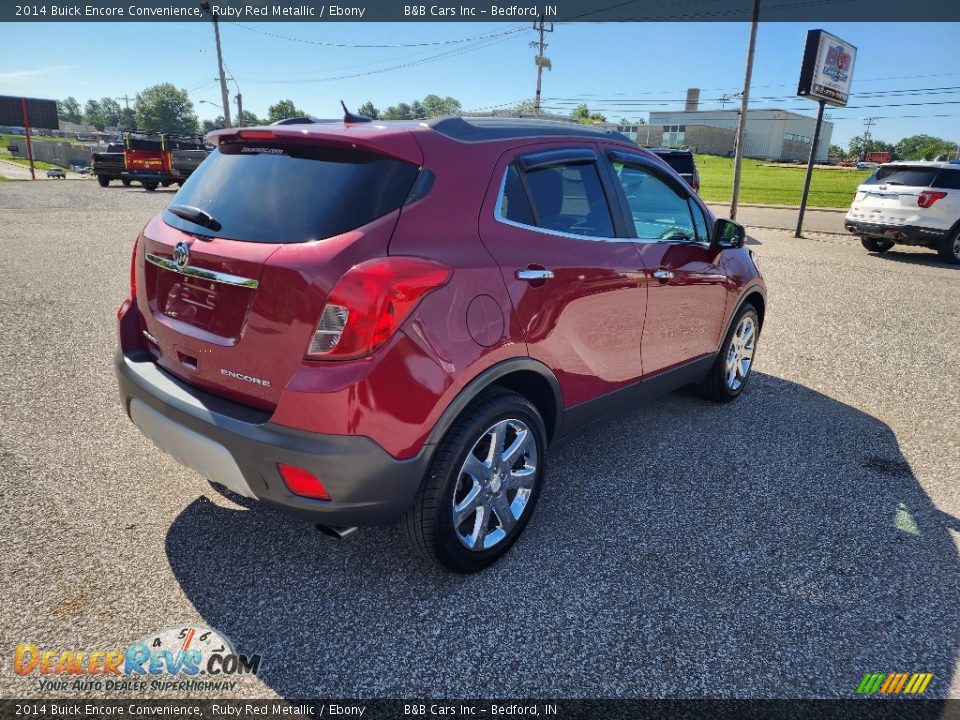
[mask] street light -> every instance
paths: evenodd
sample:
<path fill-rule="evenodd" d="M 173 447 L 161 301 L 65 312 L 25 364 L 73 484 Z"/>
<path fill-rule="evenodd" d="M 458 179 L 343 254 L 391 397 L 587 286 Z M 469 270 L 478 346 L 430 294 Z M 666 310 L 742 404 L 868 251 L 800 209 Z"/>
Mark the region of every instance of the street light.
<path fill-rule="evenodd" d="M 201 0 L 199 4 L 202 10 L 210 14 L 213 24 L 215 35 L 219 74 L 224 115 L 225 127 L 230 128 L 232 126 L 229 109 L 229 99 L 223 63 L 218 21 L 216 14 L 212 12 L 210 4 L 208 0 Z"/>

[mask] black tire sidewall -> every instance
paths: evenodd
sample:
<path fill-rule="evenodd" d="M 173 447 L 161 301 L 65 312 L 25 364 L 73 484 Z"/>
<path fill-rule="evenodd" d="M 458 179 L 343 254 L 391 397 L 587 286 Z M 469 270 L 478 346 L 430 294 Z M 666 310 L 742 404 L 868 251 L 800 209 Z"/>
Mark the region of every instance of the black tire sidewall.
<path fill-rule="evenodd" d="M 435 551 L 445 566 L 457 572 L 474 572 L 489 566 L 505 554 L 522 534 L 535 511 L 542 489 L 546 455 L 546 443 L 544 423 L 536 410 L 525 402 L 507 399 L 503 404 L 492 408 L 475 419 L 466 433 L 461 436 L 460 447 L 449 464 L 432 470 L 442 473 L 444 486 L 439 507 L 434 541 Z M 483 551 L 471 551 L 460 542 L 453 526 L 453 496 L 461 468 L 468 454 L 483 432 L 496 423 L 508 419 L 522 420 L 534 434 L 537 451 L 537 474 L 532 493 L 524 512 L 508 536 L 494 547 Z"/>

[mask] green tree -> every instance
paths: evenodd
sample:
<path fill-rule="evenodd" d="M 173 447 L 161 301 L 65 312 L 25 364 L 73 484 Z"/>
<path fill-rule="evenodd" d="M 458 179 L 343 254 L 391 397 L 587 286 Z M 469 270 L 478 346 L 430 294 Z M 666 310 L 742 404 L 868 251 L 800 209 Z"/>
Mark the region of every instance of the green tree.
<path fill-rule="evenodd" d="M 367 101 L 357 109 L 358 114 L 375 120 L 380 118 L 380 111 L 373 105 L 372 101 Z"/>
<path fill-rule="evenodd" d="M 241 118 L 238 119 L 238 125 L 240 126 L 247 127 L 267 124 L 254 113 L 246 110 L 244 110 Z"/>
<path fill-rule="evenodd" d="M 639 125 L 643 125 L 647 124 L 646 120 L 639 118 L 633 119 L 633 120 L 623 117 L 619 120 L 618 124 L 622 126 Z"/>
<path fill-rule="evenodd" d="M 57 102 L 57 109 L 58 117 L 61 121 L 75 123 L 81 123 L 82 119 L 80 103 L 73 96 L 69 96 L 65 99 Z"/>
<path fill-rule="evenodd" d="M 135 118 L 138 129 L 146 131 L 163 131 L 175 133 L 192 134 L 196 133 L 198 128 L 198 120 L 194 111 L 194 107 L 185 90 L 177 89 L 172 83 L 163 83 L 149 87 L 137 94 L 135 105 Z"/>
<path fill-rule="evenodd" d="M 849 155 L 860 159 L 870 152 L 889 152 L 893 155 L 896 155 L 895 147 L 889 143 L 879 140 L 869 139 L 865 144 L 862 136 L 858 136 L 851 139 L 849 146 Z"/>
<path fill-rule="evenodd" d="M 201 127 L 201 131 L 204 135 L 214 130 L 225 128 L 225 122 L 224 117 L 221 115 L 212 120 L 206 119 L 202 121 Z"/>
<path fill-rule="evenodd" d="M 828 152 L 828 157 L 833 158 L 837 158 L 844 159 L 847 155 L 847 151 L 842 146 L 836 145 L 830 145 Z"/>
<path fill-rule="evenodd" d="M 99 130 L 103 130 L 105 126 L 104 113 L 100 102 L 94 99 L 90 99 L 85 104 L 83 116 L 83 122 L 88 125 L 93 125 Z"/>
<path fill-rule="evenodd" d="M 595 122 L 605 122 L 607 118 L 602 113 L 596 112 L 591 113 L 586 103 L 581 103 L 570 113 L 571 117 L 577 120 L 578 123 L 583 124 L 592 124 Z"/>
<path fill-rule="evenodd" d="M 432 117 L 448 115 L 455 115 L 460 113 L 462 108 L 461 102 L 454 98 L 449 96 L 442 98 L 434 94 L 429 94 L 422 100 L 423 111 L 425 117 Z"/>
<path fill-rule="evenodd" d="M 105 97 L 100 100 L 100 105 L 104 126 L 115 127 L 122 125 L 121 119 L 123 115 L 123 110 L 117 100 L 109 97 Z"/>
<path fill-rule="evenodd" d="M 270 123 L 285 119 L 299 117 L 306 117 L 308 114 L 302 110 L 297 108 L 293 101 L 288 99 L 284 99 L 269 107 L 267 120 Z"/>
<path fill-rule="evenodd" d="M 513 109 L 513 112 L 520 114 L 535 114 L 535 99 L 521 100 Z"/>
<path fill-rule="evenodd" d="M 897 155 L 904 160 L 931 160 L 940 156 L 946 156 L 951 157 L 956 151 L 957 143 L 942 138 L 921 134 L 901 139 L 895 146 Z"/>
<path fill-rule="evenodd" d="M 411 119 L 413 118 L 411 106 L 406 103 L 401 102 L 396 106 L 389 106 L 383 113 L 382 118 L 390 120 L 407 119 Z"/>

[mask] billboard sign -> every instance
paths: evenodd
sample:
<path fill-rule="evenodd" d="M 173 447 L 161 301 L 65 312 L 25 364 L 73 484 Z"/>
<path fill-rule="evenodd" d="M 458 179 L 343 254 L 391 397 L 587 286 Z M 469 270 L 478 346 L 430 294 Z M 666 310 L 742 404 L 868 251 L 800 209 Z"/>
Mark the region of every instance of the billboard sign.
<path fill-rule="evenodd" d="M 797 95 L 839 107 L 846 106 L 849 96 L 857 50 L 854 46 L 822 30 L 809 30 L 807 37 Z"/>
<path fill-rule="evenodd" d="M 52 100 L 32 98 L 25 98 L 29 124 L 31 128 L 58 130 L 59 126 L 56 104 L 56 100 Z M 24 123 L 22 112 L 21 98 L 14 96 L 0 96 L 0 126 L 22 127 Z"/>

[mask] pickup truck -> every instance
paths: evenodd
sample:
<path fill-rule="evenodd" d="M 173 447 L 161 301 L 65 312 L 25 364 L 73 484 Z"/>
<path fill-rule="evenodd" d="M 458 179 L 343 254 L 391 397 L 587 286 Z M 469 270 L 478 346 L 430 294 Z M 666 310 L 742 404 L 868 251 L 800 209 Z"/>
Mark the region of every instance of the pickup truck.
<path fill-rule="evenodd" d="M 112 180 L 120 180 L 127 187 L 132 182 L 122 176 L 125 171 L 124 143 L 109 143 L 106 152 L 91 154 L 91 173 L 96 176 L 101 187 L 107 187 Z"/>
<path fill-rule="evenodd" d="M 198 138 L 177 136 L 164 133 L 127 133 L 124 144 L 126 168 L 123 177 L 129 180 L 138 180 L 146 190 L 153 191 L 159 186 L 168 187 L 175 183 L 180 185 L 206 157 L 207 153 L 202 139 Z"/>

